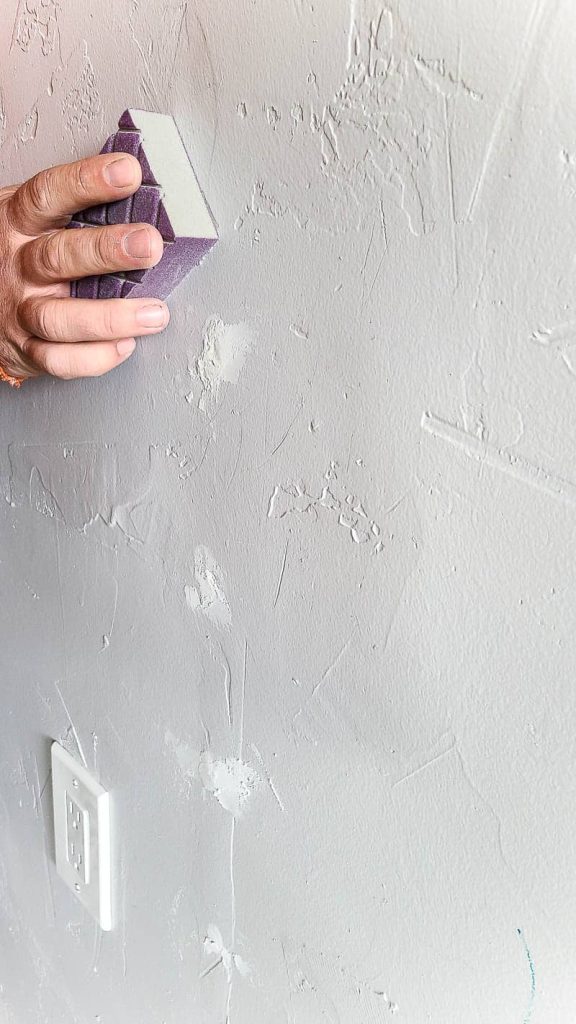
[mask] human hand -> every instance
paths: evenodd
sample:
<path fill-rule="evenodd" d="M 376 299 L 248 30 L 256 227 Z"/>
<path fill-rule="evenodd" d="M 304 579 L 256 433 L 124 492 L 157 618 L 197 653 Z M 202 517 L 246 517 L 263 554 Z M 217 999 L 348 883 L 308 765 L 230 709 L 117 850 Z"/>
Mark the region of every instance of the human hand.
<path fill-rule="evenodd" d="M 83 208 L 127 198 L 141 185 L 141 167 L 131 155 L 112 153 L 44 170 L 22 185 L 0 189 L 0 307 L 3 313 L 0 328 L 0 368 L 7 375 L 23 380 L 46 373 L 65 379 L 102 375 L 122 363 L 135 348 L 135 336 L 161 332 L 170 319 L 167 306 L 158 299 L 90 299 L 70 298 L 70 280 L 111 272 L 150 268 L 158 263 L 163 253 L 163 240 L 157 228 L 146 224 L 123 224 L 111 226 L 65 229 L 72 215 Z"/>

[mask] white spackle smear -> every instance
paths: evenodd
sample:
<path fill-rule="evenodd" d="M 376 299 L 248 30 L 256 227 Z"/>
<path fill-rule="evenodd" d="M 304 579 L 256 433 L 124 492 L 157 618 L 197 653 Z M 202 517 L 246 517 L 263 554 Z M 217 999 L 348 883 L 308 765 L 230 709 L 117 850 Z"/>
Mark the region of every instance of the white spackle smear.
<path fill-rule="evenodd" d="M 171 752 L 178 765 L 182 778 L 185 782 L 189 782 L 193 779 L 197 778 L 200 759 L 200 751 L 191 744 L 181 740 L 171 732 L 168 728 L 165 732 L 165 744 Z"/>
<path fill-rule="evenodd" d="M 195 581 L 193 585 L 186 584 L 184 588 L 187 604 L 192 611 L 204 613 L 217 625 L 227 628 L 231 625 L 232 617 L 230 607 L 224 591 L 224 573 L 211 553 L 205 546 L 199 546 L 195 549 L 194 558 L 194 571 Z"/>
<path fill-rule="evenodd" d="M 253 340 L 250 330 L 245 323 L 225 324 L 220 317 L 214 315 L 207 320 L 203 330 L 203 345 L 201 353 L 196 361 L 196 370 L 202 386 L 202 390 L 197 408 L 205 412 L 218 401 L 220 390 L 223 383 L 236 383 L 238 379 L 248 353 L 252 348 Z"/>
<path fill-rule="evenodd" d="M 250 798 L 259 787 L 261 783 L 261 779 L 251 765 L 235 757 L 229 757 L 222 760 L 215 760 L 210 753 L 204 753 L 201 758 L 199 770 L 200 777 L 206 790 L 213 794 L 222 807 L 235 818 L 240 817 Z"/>

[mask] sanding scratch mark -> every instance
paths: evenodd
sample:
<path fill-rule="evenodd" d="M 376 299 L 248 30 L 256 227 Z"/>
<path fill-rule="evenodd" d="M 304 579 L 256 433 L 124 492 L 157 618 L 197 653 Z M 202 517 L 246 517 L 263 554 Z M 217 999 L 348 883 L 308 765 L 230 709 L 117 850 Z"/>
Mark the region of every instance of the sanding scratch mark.
<path fill-rule="evenodd" d="M 127 890 L 128 888 L 124 863 L 122 863 L 121 871 L 122 887 L 122 957 L 123 977 L 126 978 L 128 970 L 127 953 L 127 914 L 126 910 L 127 896 Z"/>
<path fill-rule="evenodd" d="M 293 1002 L 293 998 L 292 983 L 290 975 L 288 962 L 285 947 L 283 942 L 281 942 L 281 946 L 284 964 L 287 978 L 288 986 L 289 1012 L 290 1012 L 291 1020 L 290 1024 L 295 1024 L 295 1014 Z"/>
<path fill-rule="evenodd" d="M 338 664 L 348 649 L 357 631 L 357 625 L 355 627 L 346 641 L 342 646 L 331 663 L 327 666 L 320 679 L 313 688 L 311 696 L 314 696 L 320 688 L 326 681 Z"/>
<path fill-rule="evenodd" d="M 236 900 L 235 877 L 234 865 L 235 851 L 235 840 L 236 818 L 232 816 L 230 840 L 230 876 L 231 898 L 231 949 L 235 950 L 236 930 Z M 234 970 L 228 970 L 228 976 L 227 980 L 228 984 L 226 1015 L 226 1024 L 231 1024 L 230 1012 L 231 1008 L 233 981 Z"/>
<path fill-rule="evenodd" d="M 454 750 L 455 742 L 454 740 L 451 746 L 431 758 L 424 763 L 394 782 L 392 786 L 392 789 L 404 782 L 408 781 L 418 775 L 443 758 L 453 750 Z"/>
<path fill-rule="evenodd" d="M 232 691 L 232 675 L 229 660 L 220 642 L 219 643 L 220 649 L 225 663 L 224 667 L 225 671 L 224 685 L 227 708 L 228 721 L 231 729 L 233 726 Z"/>
<path fill-rule="evenodd" d="M 296 421 L 300 415 L 304 407 L 304 401 L 302 396 L 301 398 L 299 407 L 296 413 L 293 417 L 281 439 L 270 454 L 269 458 L 275 455 L 287 439 Z"/>
<path fill-rule="evenodd" d="M 287 539 L 284 554 L 283 560 L 274 601 L 273 606 L 275 608 L 277 604 L 280 594 L 281 589 L 286 567 L 287 558 L 289 543 L 289 539 Z"/>
<path fill-rule="evenodd" d="M 243 428 L 242 419 L 240 419 L 240 426 L 239 441 L 236 456 L 234 467 L 230 478 L 226 488 L 228 491 L 234 479 L 239 465 L 240 459 L 243 443 Z"/>
<path fill-rule="evenodd" d="M 59 602 L 61 633 L 61 641 L 64 661 L 65 679 L 68 679 L 68 663 L 64 607 L 61 566 L 61 560 L 59 536 L 59 521 L 57 518 L 55 526 L 55 539 L 58 585 Z M 79 753 L 86 768 L 87 764 L 79 739 L 78 735 L 57 682 L 56 681 L 55 686 L 67 715 L 72 733 L 75 739 Z"/>
<path fill-rule="evenodd" d="M 110 628 L 103 636 L 103 645 L 99 652 L 100 653 L 108 648 L 111 640 L 114 628 L 117 610 L 119 589 L 118 582 L 118 566 L 119 556 L 117 547 L 115 548 L 116 568 L 116 574 L 113 579 L 115 590 L 114 602 Z"/>
<path fill-rule="evenodd" d="M 349 473 L 352 451 L 352 446 L 354 439 L 355 435 L 355 431 L 352 431 L 350 436 L 348 452 L 346 467 L 346 473 Z"/>
<path fill-rule="evenodd" d="M 373 222 L 370 237 L 363 264 L 362 266 L 361 275 L 363 276 L 365 272 L 368 259 L 373 242 L 374 235 L 375 229 L 375 225 Z"/>
<path fill-rule="evenodd" d="M 481 266 L 473 307 L 475 311 L 478 307 L 479 303 L 489 260 L 488 253 L 488 229 L 486 228 L 484 240 L 484 255 Z"/>
<path fill-rule="evenodd" d="M 69 722 L 70 729 L 75 740 L 77 748 L 85 768 L 88 768 L 87 762 L 83 750 L 78 734 L 59 686 L 55 680 L 54 685 L 59 696 Z"/>
<path fill-rule="evenodd" d="M 9 54 L 11 53 L 15 44 L 17 35 L 20 17 L 20 3 L 17 3 L 15 16 L 13 26 L 11 41 L 9 49 Z"/>
<path fill-rule="evenodd" d="M 265 776 L 271 791 L 278 805 L 283 813 L 285 813 L 285 807 L 281 799 L 271 776 L 258 749 L 253 742 L 250 746 L 260 764 L 260 765 Z"/>
<path fill-rule="evenodd" d="M 518 43 L 518 58 L 515 71 L 511 85 L 499 108 L 498 112 L 494 120 L 482 162 L 470 199 L 466 218 L 469 222 L 474 215 L 475 209 L 484 186 L 488 170 L 493 158 L 497 143 L 502 134 L 507 116 L 520 94 L 536 41 L 541 50 L 543 42 L 543 34 L 541 30 L 541 24 L 546 6 L 546 0 L 535 0 L 528 18 L 524 38 Z"/>
<path fill-rule="evenodd" d="M 170 80 L 173 80 L 175 67 L 182 38 L 184 26 L 186 21 L 188 8 L 188 2 L 185 2 L 182 6 L 182 10 L 177 36 L 170 75 Z"/>
<path fill-rule="evenodd" d="M 268 407 L 269 397 L 269 379 L 270 373 L 269 366 L 267 366 L 266 375 L 265 395 L 264 404 L 264 451 L 266 452 L 268 445 L 268 427 L 269 411 Z"/>
<path fill-rule="evenodd" d="M 212 144 L 207 177 L 208 181 L 210 180 L 214 154 L 216 146 L 219 124 L 219 109 L 216 73 L 205 29 L 202 21 L 197 11 L 194 9 L 194 15 L 198 23 L 203 40 L 211 74 L 211 82 L 214 101 L 214 123 Z"/>
<path fill-rule="evenodd" d="M 43 859 L 47 878 L 49 895 L 53 919 L 56 919 L 55 903 L 47 848 L 48 838 L 48 834 L 46 824 L 46 820 L 42 803 L 42 798 L 51 775 L 51 769 L 48 770 L 46 779 L 41 789 L 37 757 L 34 757 L 38 795 L 37 802 L 42 820 L 43 844 Z"/>
<path fill-rule="evenodd" d="M 92 971 L 93 974 L 98 974 L 100 961 L 102 950 L 102 939 L 103 933 L 96 921 L 95 925 L 94 944 L 93 948 Z"/>
<path fill-rule="evenodd" d="M 448 98 L 444 94 L 443 101 L 443 108 L 445 136 L 446 160 L 450 202 L 452 248 L 454 279 L 454 291 L 459 287 L 459 267 L 457 243 L 456 230 L 456 224 L 455 197 L 453 164 L 451 146 L 451 129 L 448 122 Z"/>
<path fill-rule="evenodd" d="M 47 773 L 46 779 L 42 788 L 39 795 L 39 801 L 41 801 L 49 781 L 52 773 L 50 768 Z M 38 767 L 36 766 L 37 767 L 37 771 L 38 771 Z"/>
<path fill-rule="evenodd" d="M 239 735 L 239 748 L 238 757 L 241 762 L 242 760 L 243 745 L 244 735 L 244 721 L 245 703 L 246 685 L 247 669 L 248 647 L 248 642 L 245 638 L 243 671 L 243 676 L 241 696 L 241 709 Z"/>
<path fill-rule="evenodd" d="M 421 423 L 422 429 L 433 436 L 460 449 L 468 456 L 481 464 L 496 469 L 509 475 L 521 482 L 537 489 L 571 505 L 576 505 L 576 484 L 531 462 L 524 457 L 505 448 L 497 448 L 478 437 L 441 419 L 430 412 L 424 412 Z"/>
<path fill-rule="evenodd" d="M 139 40 L 136 35 L 134 27 L 134 10 L 132 10 L 128 18 L 128 25 L 131 32 L 133 42 L 136 44 L 144 66 L 146 77 L 142 77 L 141 82 L 142 88 L 146 93 L 151 105 L 156 107 L 157 112 L 161 111 L 162 105 L 159 95 L 156 89 L 148 58 Z"/>
<path fill-rule="evenodd" d="M 528 963 L 530 972 L 530 992 L 528 1008 L 523 1019 L 523 1024 L 529 1024 L 532 1018 L 536 993 L 536 976 L 534 963 L 522 929 L 517 928 L 517 932 L 522 942 Z"/>
<path fill-rule="evenodd" d="M 296 0 L 292 0 L 292 5 L 294 13 L 296 17 L 296 20 L 300 22 L 302 17 L 302 11 L 301 4 Z"/>
<path fill-rule="evenodd" d="M 213 964 L 208 965 L 199 975 L 199 980 L 202 980 L 207 977 L 217 968 L 223 963 L 223 957 L 221 956 L 212 963 Z"/>
<path fill-rule="evenodd" d="M 381 271 L 386 254 L 386 248 L 381 257 L 375 274 L 371 285 L 368 294 L 368 300 L 371 296 L 373 291 Z"/>
<path fill-rule="evenodd" d="M 507 870 L 514 879 L 518 882 L 518 877 L 510 865 L 504 851 L 503 840 L 502 823 L 500 817 L 494 809 L 486 797 L 482 794 L 473 781 L 466 767 L 464 759 L 456 743 L 453 748 L 458 759 L 463 777 L 472 792 L 486 809 L 494 821 L 496 828 L 496 838 L 499 854 L 502 861 Z"/>

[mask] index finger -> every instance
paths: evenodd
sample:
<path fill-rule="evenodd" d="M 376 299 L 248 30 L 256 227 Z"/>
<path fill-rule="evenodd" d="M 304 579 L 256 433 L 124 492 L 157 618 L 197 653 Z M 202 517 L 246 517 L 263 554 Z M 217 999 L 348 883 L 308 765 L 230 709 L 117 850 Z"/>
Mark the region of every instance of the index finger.
<path fill-rule="evenodd" d="M 101 155 L 67 164 L 55 166 L 41 171 L 18 188 L 10 198 L 6 208 L 10 222 L 15 229 L 25 235 L 35 236 L 43 232 L 63 227 L 74 213 L 84 208 L 125 198 L 135 192 L 141 183 L 142 172 L 138 160 L 129 154 L 114 153 Z"/>

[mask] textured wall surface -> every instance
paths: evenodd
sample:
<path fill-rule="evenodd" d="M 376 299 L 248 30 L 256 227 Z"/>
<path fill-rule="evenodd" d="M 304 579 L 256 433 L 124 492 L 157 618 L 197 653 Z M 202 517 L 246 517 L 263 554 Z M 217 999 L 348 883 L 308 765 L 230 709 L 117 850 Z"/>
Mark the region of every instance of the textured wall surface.
<path fill-rule="evenodd" d="M 571 0 L 313 0 L 5 0 L 0 37 L 0 161 L 4 183 L 23 179 L 41 166 L 97 151 L 127 105 L 173 113 L 220 225 L 221 243 L 171 299 L 172 322 L 164 336 L 141 343 L 134 358 L 108 378 L 72 384 L 44 379 L 0 395 L 0 1021 L 7 1024 L 387 1024 L 573 1024 L 576 998 L 575 715 L 576 320 L 574 259 L 576 207 L 576 11 Z M 48 744 L 57 737 L 115 794 L 117 929 L 103 936 L 54 874 Z"/>

